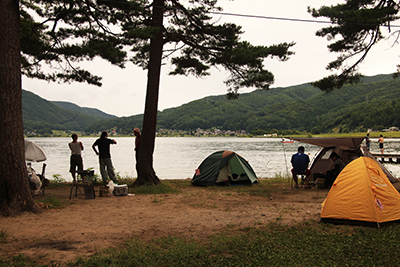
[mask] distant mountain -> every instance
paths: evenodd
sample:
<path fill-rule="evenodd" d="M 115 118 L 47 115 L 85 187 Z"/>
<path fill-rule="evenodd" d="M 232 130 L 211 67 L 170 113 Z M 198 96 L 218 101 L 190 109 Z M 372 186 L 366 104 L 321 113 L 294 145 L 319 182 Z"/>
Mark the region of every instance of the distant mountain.
<path fill-rule="evenodd" d="M 217 128 L 224 130 L 244 130 L 255 133 L 283 131 L 288 130 L 292 132 L 310 132 L 314 133 L 331 132 L 365 131 L 369 128 L 380 129 L 396 126 L 400 126 L 400 98 L 399 93 L 400 79 L 393 79 L 391 75 L 379 75 L 363 78 L 363 82 L 358 84 L 350 84 L 330 93 L 325 93 L 309 84 L 305 84 L 281 88 L 275 88 L 268 90 L 256 90 L 250 93 L 241 94 L 238 100 L 227 100 L 225 95 L 206 97 L 183 105 L 179 107 L 167 109 L 158 113 L 157 129 L 194 130 L 198 128 L 206 129 Z M 141 128 L 143 114 L 129 117 L 98 121 L 86 127 L 87 131 L 94 132 L 115 127 L 121 132 L 132 132 L 134 127 Z"/>
<path fill-rule="evenodd" d="M 362 83 L 347 85 L 330 93 L 325 93 L 309 84 L 304 84 L 287 87 L 273 88 L 269 90 L 256 90 L 250 93 L 241 94 L 238 100 L 227 100 L 226 95 L 211 96 L 196 100 L 178 107 L 170 108 L 158 113 L 157 129 L 189 130 L 217 128 L 223 130 L 243 130 L 257 134 L 268 132 L 285 131 L 290 133 L 303 132 L 319 133 L 336 132 L 365 131 L 370 128 L 379 130 L 393 126 L 400 126 L 400 79 L 393 79 L 391 75 L 379 75 L 370 77 L 364 77 Z M 88 132 L 96 132 L 113 129 L 121 133 L 131 133 L 135 127 L 142 128 L 143 114 L 126 117 L 104 119 L 104 116 L 112 116 L 97 110 L 82 108 L 71 103 L 57 102 L 57 105 L 23 90 L 23 104 L 24 126 L 25 130 L 36 129 L 84 130 Z"/>
<path fill-rule="evenodd" d="M 22 89 L 22 105 L 24 129 L 26 131 L 33 131 L 40 134 L 46 134 L 51 133 L 51 130 L 84 130 L 89 125 L 95 122 L 107 118 L 116 117 L 94 109 L 83 108 L 71 103 L 69 104 L 64 102 L 68 108 L 64 108 L 59 105 L 46 100 L 31 92 Z"/>
<path fill-rule="evenodd" d="M 106 119 L 117 118 L 117 116 L 108 114 L 103 112 L 98 109 L 93 108 L 81 107 L 75 104 L 70 102 L 56 101 L 50 101 L 53 103 L 68 110 L 75 111 L 76 111 L 90 115 L 92 115 L 96 116 L 100 118 Z"/>

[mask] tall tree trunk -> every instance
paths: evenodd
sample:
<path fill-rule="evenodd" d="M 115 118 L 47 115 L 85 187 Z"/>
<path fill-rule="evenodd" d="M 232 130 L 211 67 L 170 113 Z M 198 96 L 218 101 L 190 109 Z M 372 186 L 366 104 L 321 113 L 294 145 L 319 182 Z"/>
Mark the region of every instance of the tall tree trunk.
<path fill-rule="evenodd" d="M 10 216 L 19 214 L 24 211 L 36 211 L 36 207 L 30 191 L 27 171 L 25 163 L 22 108 L 21 71 L 20 48 L 20 31 L 19 0 L 0 0 L 0 7 L 0 104 L 0 210 L 0 214 L 4 216 Z"/>
<path fill-rule="evenodd" d="M 155 143 L 156 126 L 157 122 L 158 101 L 161 69 L 163 46 L 163 36 L 162 32 L 163 22 L 163 14 L 164 0 L 155 0 L 153 3 L 153 14 L 152 18 L 153 22 L 152 26 L 159 29 L 157 34 L 150 40 L 150 56 L 148 70 L 148 77 L 146 97 L 142 134 L 139 147 L 137 153 L 136 162 L 136 166 L 138 177 L 133 186 L 139 186 L 145 184 L 159 184 L 160 181 L 155 172 L 153 166 L 153 155 Z"/>

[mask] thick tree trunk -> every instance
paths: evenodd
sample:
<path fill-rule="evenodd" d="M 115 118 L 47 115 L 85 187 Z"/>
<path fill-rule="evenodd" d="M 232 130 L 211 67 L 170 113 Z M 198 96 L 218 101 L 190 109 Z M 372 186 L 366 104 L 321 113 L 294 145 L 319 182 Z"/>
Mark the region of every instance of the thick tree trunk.
<path fill-rule="evenodd" d="M 21 73 L 20 48 L 20 31 L 19 1 L 15 0 L 1 0 L 0 4 L 0 104 L 0 214 L 4 216 L 10 216 L 19 214 L 24 211 L 36 211 L 36 207 L 30 191 L 24 153 L 24 140 L 23 131 L 22 108 Z"/>
<path fill-rule="evenodd" d="M 137 153 L 136 162 L 136 166 L 138 177 L 133 186 L 138 186 L 146 184 L 159 184 L 160 181 L 155 172 L 153 166 L 153 155 L 155 143 L 156 126 L 157 122 L 158 101 L 160 80 L 162 58 L 163 46 L 163 37 L 162 33 L 164 0 L 155 0 L 153 3 L 153 27 L 160 29 L 157 34 L 151 39 L 150 46 L 150 56 L 148 70 L 148 77 L 145 108 L 143 123 L 142 134 L 139 147 Z"/>

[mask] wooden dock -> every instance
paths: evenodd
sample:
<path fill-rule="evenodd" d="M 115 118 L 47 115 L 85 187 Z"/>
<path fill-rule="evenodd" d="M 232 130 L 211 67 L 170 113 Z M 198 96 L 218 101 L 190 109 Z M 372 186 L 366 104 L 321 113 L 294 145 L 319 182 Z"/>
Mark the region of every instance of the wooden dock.
<path fill-rule="evenodd" d="M 388 154 L 372 153 L 373 156 L 378 160 L 383 163 L 392 163 L 396 164 L 400 163 L 400 154 Z"/>

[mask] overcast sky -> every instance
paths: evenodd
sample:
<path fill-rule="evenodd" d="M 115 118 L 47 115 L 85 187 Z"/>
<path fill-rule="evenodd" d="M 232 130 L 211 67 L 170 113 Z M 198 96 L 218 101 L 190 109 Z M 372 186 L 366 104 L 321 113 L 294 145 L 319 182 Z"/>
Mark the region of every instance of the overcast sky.
<path fill-rule="evenodd" d="M 275 75 L 275 82 L 271 88 L 295 85 L 314 81 L 331 73 L 325 70 L 326 65 L 337 56 L 328 52 L 326 39 L 315 36 L 315 32 L 328 24 L 305 22 L 299 22 L 242 16 L 222 15 L 215 15 L 222 22 L 232 22 L 242 26 L 245 32 L 242 36 L 242 40 L 246 40 L 255 45 L 270 45 L 285 42 L 293 42 L 297 44 L 291 49 L 296 53 L 287 62 L 281 62 L 275 59 L 267 59 L 264 66 Z M 147 74 L 144 70 L 128 63 L 125 69 L 121 69 L 101 60 L 96 60 L 83 65 L 95 74 L 103 77 L 103 84 L 101 88 L 80 83 L 66 84 L 49 83 L 37 80 L 23 78 L 23 89 L 30 91 L 45 99 L 55 101 L 68 101 L 83 107 L 97 108 L 107 113 L 118 116 L 129 116 L 143 113 L 144 108 Z M 213 70 L 211 76 L 201 79 L 192 77 L 174 76 L 166 75 L 170 70 L 169 65 L 164 65 L 162 71 L 159 101 L 159 110 L 179 106 L 185 103 L 208 96 L 225 94 L 227 89 L 223 82 L 229 76 L 224 70 Z M 335 4 L 344 1 L 314 0 L 233 0 L 219 0 L 217 4 L 223 8 L 225 13 L 270 17 L 314 20 L 307 12 L 307 6 L 316 7 Z M 388 40 L 373 48 L 367 59 L 361 66 L 361 72 L 365 75 L 387 74 L 395 72 L 399 59 L 398 47 L 392 47 L 392 41 Z M 250 92 L 255 88 L 242 90 L 240 92 Z M 317 19 L 324 22 L 328 19 Z"/>

